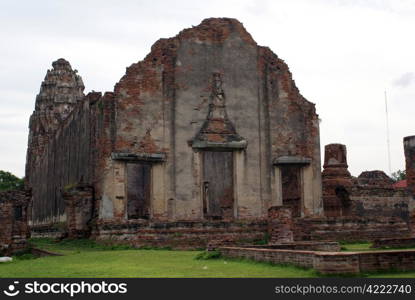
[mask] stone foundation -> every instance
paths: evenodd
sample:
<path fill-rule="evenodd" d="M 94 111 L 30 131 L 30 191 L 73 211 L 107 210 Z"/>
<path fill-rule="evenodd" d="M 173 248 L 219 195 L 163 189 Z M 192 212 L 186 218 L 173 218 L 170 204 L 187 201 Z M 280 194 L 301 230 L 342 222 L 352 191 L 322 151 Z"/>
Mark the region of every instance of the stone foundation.
<path fill-rule="evenodd" d="M 287 264 L 314 269 L 321 274 L 355 274 L 365 272 L 371 272 L 395 270 L 400 270 L 404 271 L 415 270 L 415 250 L 397 250 L 383 251 L 361 252 L 325 252 L 297 250 L 285 250 L 265 249 L 234 247 L 223 247 L 219 249 L 224 257 L 250 259 L 263 262 L 270 262 L 276 264 Z"/>
<path fill-rule="evenodd" d="M 410 227 L 406 218 L 398 214 L 402 211 L 399 206 L 396 209 L 396 216 L 383 216 L 379 214 L 375 217 L 370 217 L 366 215 L 362 216 L 316 217 L 293 218 L 290 213 L 291 208 L 282 206 L 276 207 L 269 208 L 268 221 L 268 227 L 269 239 L 271 244 L 298 241 L 361 241 L 366 240 L 370 241 L 381 238 L 408 237 L 411 235 Z M 368 206 L 366 210 L 374 209 L 380 205 L 383 201 L 378 201 L 378 205 Z"/>
<path fill-rule="evenodd" d="M 91 235 L 98 240 L 109 240 L 121 243 L 132 245 L 137 247 L 148 246 L 162 247 L 167 246 L 178 249 L 186 249 L 205 248 L 209 243 L 213 243 L 217 246 L 222 245 L 231 245 L 252 243 L 263 240 L 267 232 L 267 222 L 264 220 L 257 220 L 242 222 L 202 221 L 197 221 L 191 222 L 187 221 L 167 222 L 156 222 L 117 220 L 119 221 L 98 221 Z"/>
<path fill-rule="evenodd" d="M 277 249 L 294 250 L 298 250 L 321 251 L 326 251 L 337 252 L 341 250 L 340 244 L 338 242 L 324 241 L 301 241 L 297 242 L 293 242 L 273 244 L 261 245 L 255 245 L 243 246 L 248 248 L 267 249 Z"/>
<path fill-rule="evenodd" d="M 33 238 L 60 238 L 66 235 L 67 230 L 66 223 L 67 222 L 62 222 L 64 223 L 56 223 L 40 225 L 32 225 L 30 226 L 31 236 Z"/>
<path fill-rule="evenodd" d="M 169 246 L 176 248 L 204 248 L 210 243 L 214 248 L 222 245 L 245 244 L 252 244 L 256 241 L 264 241 L 267 234 L 270 245 L 281 244 L 288 245 L 313 242 L 325 241 L 372 241 L 378 239 L 402 237 L 410 237 L 411 233 L 407 223 L 402 218 L 376 217 L 371 218 L 363 217 L 345 217 L 329 218 L 325 217 L 303 218 L 277 218 L 278 214 L 274 214 L 278 209 L 272 208 L 269 220 L 260 219 L 249 221 L 187 221 L 165 222 L 154 222 L 146 220 L 101 220 L 87 224 L 92 230 L 91 237 L 98 240 L 111 240 L 121 243 L 131 244 L 138 247 L 147 245 L 160 247 Z M 49 237 L 54 238 L 61 237 L 70 227 L 74 236 L 81 237 L 75 227 L 65 223 L 59 224 L 36 226 L 31 227 L 32 237 Z M 292 236 L 293 241 L 281 239 L 283 236 Z M 324 251 L 334 251 L 331 249 L 312 249 Z M 300 249 L 293 245 L 291 249 Z M 76 222 L 71 222 L 69 217 L 69 223 L 76 224 Z M 288 235 L 282 235 L 285 231 Z M 287 245 L 285 248 L 290 249 Z"/>
<path fill-rule="evenodd" d="M 391 248 L 410 247 L 414 247 L 415 249 L 415 238 L 413 237 L 406 238 L 402 238 L 397 237 L 397 238 L 380 239 L 374 240 L 374 241 L 371 247 L 372 248 Z"/>
<path fill-rule="evenodd" d="M 224 257 L 241 259 L 239 258 L 249 259 L 262 262 L 270 262 L 276 264 L 290 264 L 301 267 L 309 268 L 313 267 L 314 251 L 289 250 L 285 250 L 265 249 L 234 247 L 221 247 L 219 250 Z"/>
<path fill-rule="evenodd" d="M 390 238 L 398 236 L 403 237 L 409 237 L 411 234 L 407 223 L 402 218 L 394 217 L 340 217 L 336 218 L 302 218 L 294 219 L 294 240 L 298 241 L 307 240 L 321 240 L 344 241 L 370 241 L 382 238 Z"/>

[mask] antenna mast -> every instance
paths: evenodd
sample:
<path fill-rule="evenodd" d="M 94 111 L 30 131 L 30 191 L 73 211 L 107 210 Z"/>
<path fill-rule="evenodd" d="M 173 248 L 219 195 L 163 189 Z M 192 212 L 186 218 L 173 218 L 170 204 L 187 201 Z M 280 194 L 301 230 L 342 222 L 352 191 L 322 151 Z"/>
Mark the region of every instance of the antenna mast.
<path fill-rule="evenodd" d="M 391 168 L 391 162 L 390 145 L 390 140 L 389 123 L 388 111 L 387 98 L 387 94 L 386 90 L 384 91 L 385 105 L 386 121 L 387 139 L 387 143 L 388 159 L 389 175 L 393 174 L 392 173 Z"/>

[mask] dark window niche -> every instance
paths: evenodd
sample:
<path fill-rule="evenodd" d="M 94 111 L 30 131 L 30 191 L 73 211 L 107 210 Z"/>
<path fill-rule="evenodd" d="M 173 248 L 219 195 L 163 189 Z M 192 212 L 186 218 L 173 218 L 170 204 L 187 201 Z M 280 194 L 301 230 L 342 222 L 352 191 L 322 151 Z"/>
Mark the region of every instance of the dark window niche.
<path fill-rule="evenodd" d="M 17 221 L 22 221 L 23 219 L 23 210 L 22 206 L 15 206 L 14 209 L 14 219 Z"/>

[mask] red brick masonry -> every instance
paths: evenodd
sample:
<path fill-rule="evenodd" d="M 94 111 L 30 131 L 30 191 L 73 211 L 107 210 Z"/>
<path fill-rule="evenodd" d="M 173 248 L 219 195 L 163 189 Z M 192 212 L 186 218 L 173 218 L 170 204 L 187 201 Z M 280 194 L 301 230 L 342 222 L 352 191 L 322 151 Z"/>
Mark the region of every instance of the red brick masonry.
<path fill-rule="evenodd" d="M 29 236 L 29 229 L 27 223 L 27 207 L 29 203 L 30 195 L 30 191 L 11 190 L 9 191 L 4 191 L 0 192 L 0 255 L 10 255 L 27 247 L 27 239 Z"/>
<path fill-rule="evenodd" d="M 208 244 L 223 245 L 229 245 L 253 243 L 255 241 L 263 240 L 267 231 L 267 220 L 253 220 L 244 222 L 204 221 L 187 221 L 165 222 L 150 222 L 146 220 L 133 220 L 101 221 L 96 223 L 92 232 L 92 237 L 101 240 L 109 240 L 132 245 L 136 247 L 149 246 L 161 247 L 168 246 L 177 249 L 186 249 L 205 248 Z"/>
<path fill-rule="evenodd" d="M 397 238 L 392 238 L 378 239 L 374 240 L 372 245 L 371 248 L 390 248 L 409 247 L 415 247 L 415 238 L 413 237 L 406 237 L 408 238 L 402 237 L 395 237 Z"/>
<path fill-rule="evenodd" d="M 264 262 L 269 262 L 277 264 L 289 264 L 302 267 L 313 268 L 320 273 L 325 274 L 355 274 L 365 272 L 386 271 L 396 269 L 404 271 L 415 270 L 415 250 L 398 250 L 378 251 L 356 252 L 327 252 L 299 250 L 263 249 L 235 247 L 221 247 L 219 250 L 223 256 L 231 258 L 244 258 Z"/>

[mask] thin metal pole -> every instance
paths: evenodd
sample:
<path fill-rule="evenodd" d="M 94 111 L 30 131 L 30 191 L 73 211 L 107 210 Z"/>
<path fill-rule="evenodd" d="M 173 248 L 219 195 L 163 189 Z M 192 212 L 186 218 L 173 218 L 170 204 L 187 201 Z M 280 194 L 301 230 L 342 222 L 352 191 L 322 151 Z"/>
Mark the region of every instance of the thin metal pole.
<path fill-rule="evenodd" d="M 384 93 L 385 103 L 386 121 L 387 139 L 387 143 L 388 159 L 389 175 L 393 174 L 392 173 L 391 168 L 391 161 L 390 144 L 390 140 L 389 123 L 388 110 L 387 97 L 387 93 L 385 89 Z"/>

